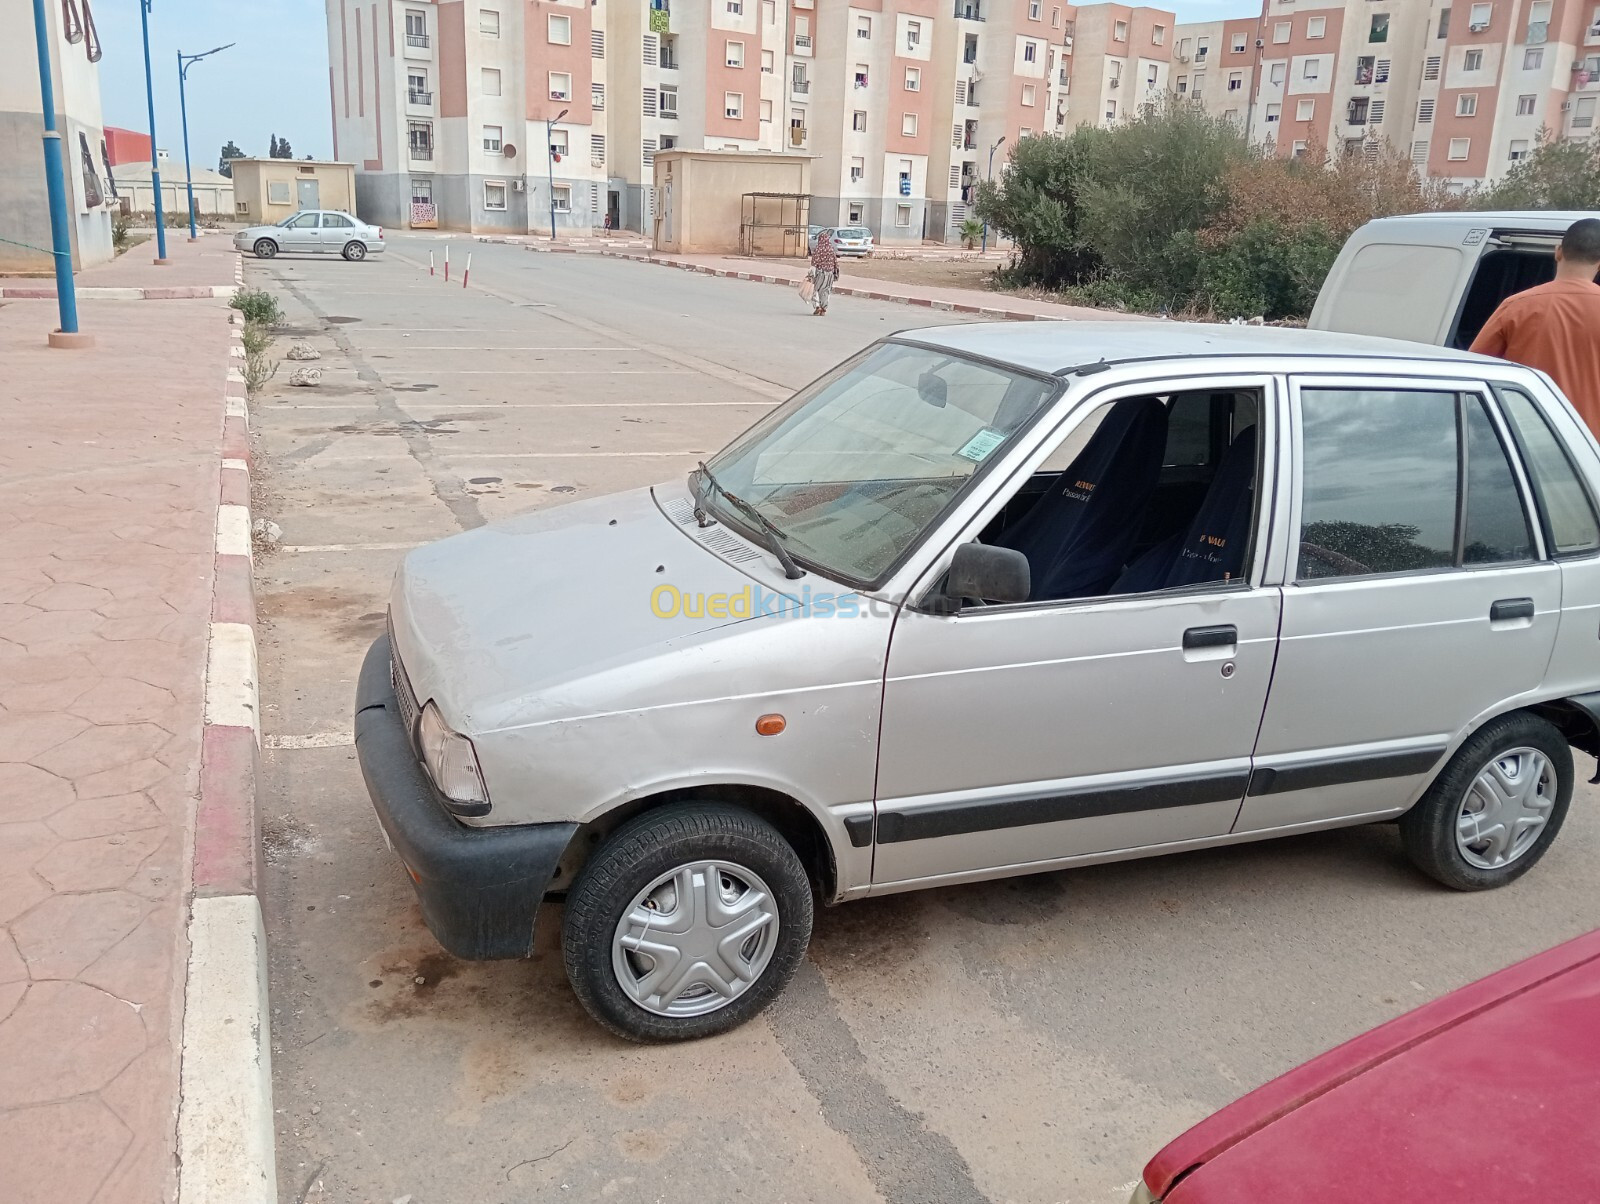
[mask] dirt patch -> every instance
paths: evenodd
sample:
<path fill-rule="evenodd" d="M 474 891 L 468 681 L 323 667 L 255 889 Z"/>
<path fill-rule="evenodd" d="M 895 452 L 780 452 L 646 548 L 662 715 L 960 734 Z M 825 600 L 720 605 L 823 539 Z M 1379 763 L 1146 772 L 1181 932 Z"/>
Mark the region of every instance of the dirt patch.
<path fill-rule="evenodd" d="M 850 972 L 861 969 L 877 974 L 907 966 L 921 957 L 929 934 L 924 919 L 927 903 L 914 895 L 897 895 L 876 899 L 867 899 L 817 911 L 809 954 L 826 971 Z"/>
<path fill-rule="evenodd" d="M 937 897 L 950 911 L 985 924 L 999 926 L 1027 925 L 1058 916 L 1066 906 L 1067 892 L 1064 873 L 1047 873 L 1014 877 L 941 891 Z"/>
<path fill-rule="evenodd" d="M 992 260 L 899 260 L 871 258 L 867 259 L 847 259 L 841 262 L 840 285 L 849 285 L 853 278 L 875 279 L 915 285 L 986 290 L 992 289 L 992 276 L 997 264 Z"/>
<path fill-rule="evenodd" d="M 302 587 L 293 590 L 263 591 L 258 596 L 257 607 L 261 618 L 268 622 L 308 619 L 323 623 L 336 638 L 357 643 L 369 643 L 383 632 L 385 613 L 375 608 L 383 599 L 359 592 L 327 587 Z"/>
<path fill-rule="evenodd" d="M 301 821 L 289 814 L 266 818 L 261 824 L 261 837 L 264 861 L 270 865 L 280 865 L 314 851 L 319 843 L 311 829 Z"/>

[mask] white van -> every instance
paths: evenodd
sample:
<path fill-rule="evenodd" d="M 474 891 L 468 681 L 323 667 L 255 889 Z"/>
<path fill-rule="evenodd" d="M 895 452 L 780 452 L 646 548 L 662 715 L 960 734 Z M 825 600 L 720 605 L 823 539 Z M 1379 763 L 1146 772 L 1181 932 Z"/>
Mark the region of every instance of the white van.
<path fill-rule="evenodd" d="M 1512 294 L 1548 281 L 1554 277 L 1553 251 L 1566 230 L 1577 221 L 1600 213 L 1548 211 L 1540 212 L 1440 212 L 1375 219 L 1358 229 L 1345 245 L 1322 288 L 1308 323 L 1310 328 L 1390 337 L 1462 349 L 1468 348 L 1501 300 Z"/>

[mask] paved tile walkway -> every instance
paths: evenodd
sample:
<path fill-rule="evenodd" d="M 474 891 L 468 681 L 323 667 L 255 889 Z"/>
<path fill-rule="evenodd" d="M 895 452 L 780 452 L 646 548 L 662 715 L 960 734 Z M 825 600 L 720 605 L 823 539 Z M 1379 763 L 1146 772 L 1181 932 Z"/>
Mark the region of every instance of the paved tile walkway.
<path fill-rule="evenodd" d="M 154 237 L 110 261 L 78 272 L 76 281 L 79 288 L 137 287 L 178 287 L 233 284 L 236 259 L 230 233 L 222 232 L 205 233 L 198 242 L 189 245 L 186 232 L 169 232 L 168 246 L 169 264 L 157 267 L 152 262 L 156 249 Z M 53 287 L 53 277 L 11 277 L 0 275 L 0 286 Z"/>
<path fill-rule="evenodd" d="M 90 302 L 82 307 L 82 326 L 98 340 L 90 351 L 48 350 L 44 335 L 54 324 L 54 302 L 21 300 L 0 306 L 0 629 L 0 1198 L 11 1204 L 158 1204 L 175 1194 L 174 1138 L 189 848 L 198 778 L 228 318 L 224 301 Z M 216 262 L 182 267 L 185 274 L 217 276 Z M 164 271 L 146 263 L 144 274 L 123 268 L 129 284 Z"/>

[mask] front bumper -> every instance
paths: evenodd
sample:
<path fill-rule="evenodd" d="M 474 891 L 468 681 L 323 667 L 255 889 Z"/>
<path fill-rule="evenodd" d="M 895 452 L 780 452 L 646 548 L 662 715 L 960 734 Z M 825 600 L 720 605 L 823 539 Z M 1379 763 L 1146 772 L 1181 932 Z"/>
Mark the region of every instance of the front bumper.
<path fill-rule="evenodd" d="M 402 721 L 390 677 L 390 640 L 386 634 L 371 645 L 361 670 L 356 699 L 355 736 L 358 759 L 378 819 L 413 880 L 426 924 L 443 947 L 458 957 L 474 960 L 530 956 L 537 911 L 577 825 L 556 823 L 469 828 L 451 818 L 419 763 Z"/>

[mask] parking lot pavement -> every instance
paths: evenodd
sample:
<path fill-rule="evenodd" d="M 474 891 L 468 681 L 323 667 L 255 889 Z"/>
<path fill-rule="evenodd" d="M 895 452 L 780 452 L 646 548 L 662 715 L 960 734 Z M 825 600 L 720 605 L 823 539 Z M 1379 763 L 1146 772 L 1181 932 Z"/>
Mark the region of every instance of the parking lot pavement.
<path fill-rule="evenodd" d="M 1526 954 L 1600 924 L 1592 867 L 1600 845 L 1595 789 L 1582 786 L 1561 838 L 1535 872 L 1507 890 L 1466 897 L 1435 888 L 1406 867 L 1393 828 L 1382 826 L 849 904 L 819 912 L 811 954 L 784 999 L 760 1020 L 717 1040 L 665 1049 L 622 1045 L 586 1020 L 562 977 L 556 904 L 543 911 L 532 963 L 462 963 L 444 955 L 423 927 L 403 870 L 383 847 L 350 746 L 350 708 L 361 654 L 381 631 L 388 580 L 405 548 L 511 513 L 678 476 L 789 392 L 881 333 L 925 319 L 899 305 L 844 300 L 818 321 L 781 289 L 621 262 L 476 244 L 470 289 L 426 275 L 428 242 L 401 237 L 365 264 L 287 258 L 248 266 L 249 281 L 276 291 L 289 314 L 278 351 L 300 338 L 322 351 L 320 389 L 288 388 L 286 364 L 252 406 L 258 458 L 256 512 L 282 525 L 281 545 L 258 556 L 265 750 L 263 792 L 280 1176 L 284 1201 L 637 1200 L 1119 1202 L 1154 1150 L 1207 1112 L 1335 1042 Z"/>

